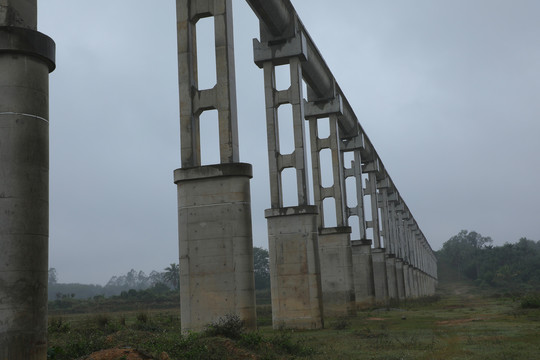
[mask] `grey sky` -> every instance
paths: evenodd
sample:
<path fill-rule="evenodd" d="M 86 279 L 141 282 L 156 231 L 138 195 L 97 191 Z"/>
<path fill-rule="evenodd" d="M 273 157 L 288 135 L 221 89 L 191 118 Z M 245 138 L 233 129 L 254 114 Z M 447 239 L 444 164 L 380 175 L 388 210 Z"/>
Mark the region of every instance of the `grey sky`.
<path fill-rule="evenodd" d="M 501 244 L 524 237 L 540 240 L 539 218 L 540 150 L 540 46 L 540 2 L 533 0 L 413 0 L 407 1 L 353 0 L 292 0 L 300 16 L 334 74 L 398 188 L 434 249 L 462 229 L 475 230 Z M 124 273 L 133 268 L 148 272 L 178 261 L 176 195 L 171 172 L 180 165 L 175 14 L 175 1 L 109 0 L 80 1 L 40 0 L 39 29 L 57 42 L 57 70 L 51 75 L 51 161 L 50 266 L 58 268 L 59 281 L 105 283 L 112 275 Z M 243 0 L 233 0 L 241 160 L 253 164 L 252 201 L 255 245 L 267 247 L 265 210 L 269 205 L 269 197 L 262 72 L 253 63 L 251 38 L 258 37 L 258 20 Z M 209 145 L 209 160 L 216 147 Z"/>

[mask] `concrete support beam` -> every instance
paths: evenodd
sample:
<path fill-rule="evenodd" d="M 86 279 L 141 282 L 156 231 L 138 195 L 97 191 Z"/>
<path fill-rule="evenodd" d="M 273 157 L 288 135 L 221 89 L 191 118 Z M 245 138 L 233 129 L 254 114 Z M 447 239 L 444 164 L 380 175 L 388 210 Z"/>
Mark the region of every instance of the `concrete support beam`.
<path fill-rule="evenodd" d="M 250 187 L 249 181 L 252 175 L 252 169 L 250 164 L 234 163 L 175 170 L 175 182 L 178 188 L 179 243 L 180 263 L 181 313 L 182 332 L 201 331 L 207 325 L 229 314 L 238 315 L 248 328 L 254 329 L 256 325 L 256 316 L 254 287 Z"/>
<path fill-rule="evenodd" d="M 305 206 L 277 209 L 268 209 L 265 213 L 268 223 L 272 306 L 273 329 L 287 328 L 291 329 L 321 329 L 324 324 L 318 243 L 317 207 L 312 206 Z"/>
<path fill-rule="evenodd" d="M 356 199 L 356 206 L 352 207 L 346 206 L 346 210 L 347 218 L 349 219 L 355 215 L 358 219 L 359 226 L 358 231 L 360 240 L 367 240 L 366 229 L 365 207 L 364 204 L 364 192 L 362 174 L 362 153 L 365 149 L 364 140 L 363 136 L 359 135 L 351 139 L 343 140 L 341 145 L 344 181 L 344 183 L 348 177 L 353 177 L 355 181 Z M 344 153 L 353 152 L 354 160 L 351 161 L 350 168 L 346 167 L 344 159 Z M 345 191 L 346 199 L 350 195 Z"/>
<path fill-rule="evenodd" d="M 341 144 L 338 121 L 338 117 L 341 111 L 341 100 L 337 98 L 329 101 L 314 103 L 309 102 L 305 104 L 305 117 L 309 121 L 315 205 L 319 207 L 319 251 L 321 263 L 321 275 L 324 309 L 325 316 L 346 316 L 355 314 L 356 310 L 353 275 L 352 252 L 350 241 L 351 228 L 349 227 L 346 212 L 345 186 L 344 182 L 342 156 L 340 148 Z M 325 222 L 325 216 L 323 202 L 327 198 L 334 199 L 335 209 L 335 220 L 337 227 L 328 228 Z M 320 158 L 320 152 L 324 149 L 330 149 L 332 157 L 331 169 L 326 169 L 322 169 Z M 322 118 L 328 118 L 329 124 L 329 136 L 325 138 L 320 138 L 318 120 Z M 322 187 L 322 181 L 323 172 L 327 174 L 329 170 L 333 176 L 333 184 L 328 187 Z"/>
<path fill-rule="evenodd" d="M 271 199 L 271 209 L 266 210 L 269 240 L 273 322 L 274 328 L 283 328 L 315 329 L 323 327 L 323 308 L 320 260 L 319 256 L 318 221 L 319 212 L 316 206 L 310 206 L 306 151 L 305 146 L 305 129 L 302 72 L 302 63 L 306 58 L 305 39 L 297 32 L 294 37 L 275 43 L 264 42 L 264 30 L 261 25 L 262 43 L 254 39 L 254 56 L 256 64 L 264 69 L 264 78 Z M 284 104 L 290 104 L 292 108 L 295 150 L 292 154 L 281 154 L 279 145 L 278 116 L 278 107 Z M 286 168 L 294 168 L 296 172 L 298 206 L 284 208 L 281 173 Z M 289 65 L 291 85 L 287 90 L 278 91 L 276 87 L 275 66 Z"/>
<path fill-rule="evenodd" d="M 268 147 L 270 175 L 271 204 L 272 208 L 283 208 L 283 196 L 281 175 L 283 170 L 291 167 L 296 170 L 297 180 L 297 188 L 298 206 L 309 205 L 309 193 L 308 189 L 309 183 L 306 165 L 307 163 L 305 145 L 305 126 L 302 93 L 301 56 L 288 58 L 291 77 L 291 87 L 287 90 L 280 91 L 276 90 L 275 63 L 270 59 L 264 62 L 264 74 Z M 279 145 L 278 116 L 278 107 L 284 104 L 290 104 L 292 108 L 295 150 L 292 154 L 281 154 Z"/>
<path fill-rule="evenodd" d="M 50 38 L 36 31 L 37 25 L 37 0 L 0 0 L 0 215 L 0 359 L 19 360 L 43 360 L 47 358 L 47 305 L 49 198 L 49 75 L 55 68 L 55 44 Z"/>
<path fill-rule="evenodd" d="M 220 163 L 234 163 L 239 161 L 237 111 L 232 10 L 232 0 L 176 0 L 177 12 L 178 60 L 180 111 L 181 159 L 183 168 L 201 166 L 200 137 L 200 127 L 199 122 L 200 116 L 203 111 L 215 109 L 218 113 L 220 152 Z M 196 22 L 205 17 L 213 17 L 215 30 L 216 71 L 217 79 L 216 85 L 210 89 L 200 89 L 198 83 Z"/>

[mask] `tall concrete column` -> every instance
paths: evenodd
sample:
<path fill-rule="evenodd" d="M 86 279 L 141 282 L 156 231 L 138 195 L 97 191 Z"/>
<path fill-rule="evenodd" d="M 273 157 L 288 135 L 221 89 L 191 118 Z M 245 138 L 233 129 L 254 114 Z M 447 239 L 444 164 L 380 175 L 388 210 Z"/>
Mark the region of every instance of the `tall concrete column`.
<path fill-rule="evenodd" d="M 0 359 L 19 360 L 43 360 L 47 358 L 46 332 L 47 328 L 48 233 L 49 217 L 49 73 L 55 69 L 55 45 L 52 39 L 37 31 L 37 0 L 0 0 L 0 300 Z"/>
<path fill-rule="evenodd" d="M 310 101 L 305 104 L 305 118 L 309 120 L 315 205 L 319 207 L 319 255 L 321 263 L 321 278 L 323 297 L 324 316 L 345 316 L 355 314 L 356 309 L 353 277 L 352 254 L 350 239 L 351 229 L 348 225 L 348 219 L 346 215 L 346 205 L 342 158 L 340 147 L 341 143 L 338 126 L 338 115 L 342 114 L 341 102 L 339 98 L 315 103 Z M 322 187 L 322 180 L 323 170 L 321 166 L 320 153 L 324 149 L 330 149 L 332 155 L 331 172 L 333 176 L 333 184 L 328 187 Z M 325 223 L 325 210 L 322 202 L 327 198 L 334 199 L 336 227 L 328 227 Z M 320 138 L 318 120 L 322 118 L 328 118 L 329 124 L 329 136 L 325 138 Z"/>
<path fill-rule="evenodd" d="M 393 237 L 390 216 L 388 193 L 388 189 L 390 188 L 390 183 L 388 178 L 385 178 L 377 182 L 377 187 L 379 191 L 378 207 L 381 209 L 381 221 L 383 230 L 382 234 L 384 238 L 386 251 L 386 259 L 387 275 L 388 295 L 389 299 L 398 299 L 397 287 L 396 268 L 395 244 L 395 240 Z"/>
<path fill-rule="evenodd" d="M 264 211 L 268 222 L 273 328 L 319 329 L 324 326 L 320 262 L 318 248 L 318 208 L 309 204 L 308 178 L 306 165 L 304 105 L 303 101 L 302 70 L 301 63 L 306 60 L 305 37 L 297 31 L 292 38 L 275 41 L 261 24 L 261 42 L 254 40 L 254 53 L 255 63 L 264 70 L 264 77 L 271 201 L 271 209 Z M 295 150 L 290 154 L 281 154 L 279 145 L 278 116 L 278 107 L 284 104 L 291 104 L 292 112 Z M 287 168 L 293 168 L 296 172 L 297 206 L 283 207 L 282 171 Z M 279 65 L 289 65 L 291 85 L 288 90 L 277 91 L 275 68 Z"/>
<path fill-rule="evenodd" d="M 367 221 L 367 226 L 373 230 L 373 245 L 372 256 L 375 292 L 375 298 L 377 303 L 386 304 L 388 301 L 388 283 L 385 248 L 381 244 L 380 223 L 378 205 L 378 197 L 376 173 L 378 170 L 378 160 L 366 163 L 364 166 L 363 171 L 368 173 L 368 178 L 366 182 L 366 187 L 365 194 L 370 195 L 371 203 L 371 221 Z"/>
<path fill-rule="evenodd" d="M 396 268 L 396 272 L 398 292 L 398 296 L 401 301 L 407 297 L 404 266 L 405 266 L 404 255 L 404 244 L 403 227 L 402 212 L 400 211 L 401 207 L 399 203 L 399 196 L 394 203 L 393 201 L 390 206 L 395 222 L 396 236 L 398 243 L 397 249 Z"/>
<path fill-rule="evenodd" d="M 177 14 L 181 150 L 182 168 L 175 170 L 174 180 L 178 190 L 179 243 L 181 302 L 181 331 L 200 331 L 207 325 L 227 315 L 235 314 L 251 329 L 256 328 L 250 189 L 251 165 L 239 162 L 232 8 L 232 0 L 176 0 Z M 196 22 L 203 17 L 212 17 L 214 21 L 217 84 L 209 89 L 199 89 L 198 83 Z M 201 148 L 199 119 L 203 111 L 217 109 L 218 115 L 220 154 L 220 164 L 202 166 L 200 152 Z"/>
<path fill-rule="evenodd" d="M 353 274 L 356 304 L 359 309 L 372 306 L 375 302 L 375 293 L 373 273 L 372 247 L 372 240 L 367 239 L 364 200 L 364 192 L 362 174 L 362 161 L 363 157 L 362 152 L 367 153 L 363 134 L 359 133 L 355 138 L 342 140 L 341 153 L 353 152 L 354 160 L 351 161 L 351 167 L 347 168 L 344 163 L 344 169 L 343 171 L 345 180 L 350 177 L 354 178 L 356 194 L 356 206 L 352 207 L 347 206 L 346 210 L 348 218 L 355 216 L 358 218 L 358 224 L 359 240 L 351 240 L 352 254 Z M 345 196 L 350 196 L 347 192 Z"/>

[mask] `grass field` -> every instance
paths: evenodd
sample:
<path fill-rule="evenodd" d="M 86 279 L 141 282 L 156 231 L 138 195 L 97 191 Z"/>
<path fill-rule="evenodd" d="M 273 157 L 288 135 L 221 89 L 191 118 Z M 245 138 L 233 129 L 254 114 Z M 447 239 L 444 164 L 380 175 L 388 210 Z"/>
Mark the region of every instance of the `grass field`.
<path fill-rule="evenodd" d="M 391 308 L 363 310 L 354 318 L 325 319 L 325 330 L 311 331 L 276 331 L 271 329 L 271 311 L 268 305 L 258 307 L 259 330 L 255 332 L 244 332 L 233 319 L 218 326 L 207 332 L 182 336 L 179 329 L 179 309 L 121 312 L 112 312 L 100 314 L 56 315 L 49 318 L 49 347 L 50 359 L 60 360 L 82 358 L 100 349 L 129 347 L 138 350 L 149 358 L 160 359 L 259 359 L 263 360 L 278 359 L 456 359 L 540 359 L 540 309 L 522 309 L 520 300 L 507 295 L 481 292 L 476 288 L 458 283 L 445 285 L 436 297 L 403 303 Z"/>

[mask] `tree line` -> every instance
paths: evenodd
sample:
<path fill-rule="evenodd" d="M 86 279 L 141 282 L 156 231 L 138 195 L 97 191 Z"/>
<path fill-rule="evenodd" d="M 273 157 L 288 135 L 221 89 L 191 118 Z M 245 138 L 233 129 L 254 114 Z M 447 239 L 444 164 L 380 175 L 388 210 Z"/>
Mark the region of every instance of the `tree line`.
<path fill-rule="evenodd" d="M 474 231 L 463 230 L 443 244 L 442 249 L 436 252 L 439 263 L 439 273 L 444 279 L 450 273 L 454 273 L 458 278 L 474 280 L 479 286 L 488 286 L 502 288 L 512 291 L 527 291 L 540 289 L 540 242 L 522 238 L 516 243 L 506 243 L 501 246 L 493 246 L 491 237 L 485 237 Z"/>
<path fill-rule="evenodd" d="M 77 299 L 87 299 L 97 297 L 109 297 L 113 296 L 134 297 L 137 291 L 144 295 L 143 290 L 153 290 L 150 292 L 164 292 L 167 288 L 171 291 L 178 291 L 180 286 L 179 277 L 179 264 L 173 263 L 160 272 L 152 271 L 148 276 L 144 272 L 132 269 L 124 275 L 112 276 L 105 286 L 97 285 L 74 283 L 67 284 L 58 282 L 58 275 L 55 268 L 49 269 L 48 290 L 48 301 L 74 298 Z M 255 286 L 256 290 L 266 290 L 270 288 L 269 260 L 268 250 L 258 247 L 254 247 L 254 266 Z"/>

